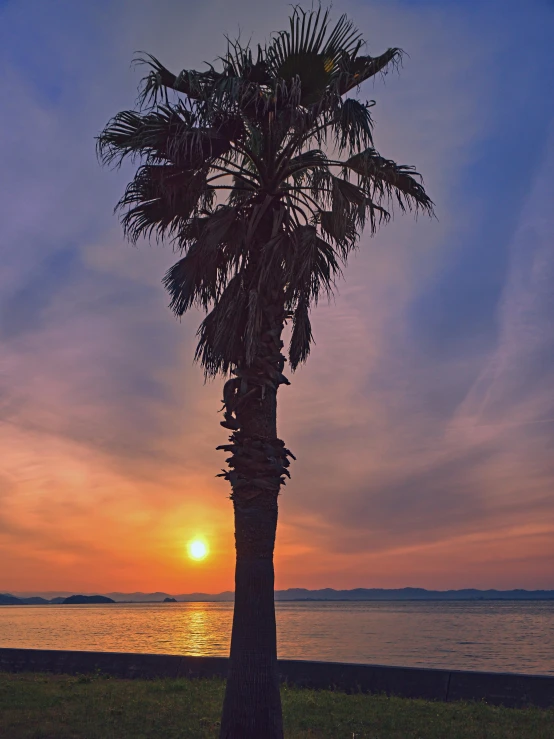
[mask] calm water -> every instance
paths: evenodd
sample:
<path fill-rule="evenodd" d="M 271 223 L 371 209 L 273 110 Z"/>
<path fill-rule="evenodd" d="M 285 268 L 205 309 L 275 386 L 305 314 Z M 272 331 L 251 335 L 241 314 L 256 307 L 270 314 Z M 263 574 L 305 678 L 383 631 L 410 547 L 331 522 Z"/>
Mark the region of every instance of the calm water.
<path fill-rule="evenodd" d="M 279 657 L 288 658 L 550 674 L 554 675 L 554 602 L 451 602 L 277 603 Z M 232 612 L 232 603 L 181 603 L 177 604 L 137 604 L 0 607 L 0 647 L 15 647 L 140 652 L 224 656 L 228 654 Z"/>

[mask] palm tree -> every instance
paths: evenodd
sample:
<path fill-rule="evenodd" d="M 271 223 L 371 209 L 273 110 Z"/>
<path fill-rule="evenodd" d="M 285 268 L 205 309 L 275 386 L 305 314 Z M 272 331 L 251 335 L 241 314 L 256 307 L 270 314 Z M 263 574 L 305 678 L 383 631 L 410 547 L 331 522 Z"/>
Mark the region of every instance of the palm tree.
<path fill-rule="evenodd" d="M 278 386 L 291 384 L 284 374 L 283 332 L 286 322 L 293 322 L 287 356 L 292 372 L 308 358 L 312 339 L 310 311 L 322 295 L 329 296 L 364 226 L 372 232 L 389 219 L 394 202 L 402 210 L 432 212 L 432 204 L 414 170 L 382 157 L 373 146 L 372 103 L 347 96 L 364 81 L 398 63 L 402 52 L 395 47 L 376 57 L 362 55 L 362 36 L 344 15 L 332 26 L 327 10 L 304 11 L 297 7 L 292 12 L 289 29 L 275 35 L 253 55 L 251 47 L 229 41 L 225 55 L 204 71 L 185 70 L 176 76 L 149 54 L 138 59 L 149 67 L 141 85 L 137 110 L 120 112 L 111 119 L 97 140 L 101 162 L 118 165 L 128 157 L 141 163 L 118 204 L 125 234 L 133 243 L 143 236 L 171 241 L 181 257 L 163 278 L 177 317 L 194 306 L 204 310 L 195 357 L 209 378 L 224 375 L 222 426 L 231 432 L 227 443 L 217 448 L 229 454 L 221 476 L 230 483 L 235 523 L 236 555 L 235 601 L 229 669 L 220 736 L 225 739 L 277 739 L 283 736 L 276 653 L 273 557 L 279 494 L 294 456 L 277 436 L 276 407 Z"/>

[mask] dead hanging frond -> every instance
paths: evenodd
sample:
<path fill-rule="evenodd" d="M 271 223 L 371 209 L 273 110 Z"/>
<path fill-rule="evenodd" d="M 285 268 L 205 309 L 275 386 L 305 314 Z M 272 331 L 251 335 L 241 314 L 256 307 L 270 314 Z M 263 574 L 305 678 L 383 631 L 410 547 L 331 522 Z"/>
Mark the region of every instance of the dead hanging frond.
<path fill-rule="evenodd" d="M 206 377 L 215 377 L 218 373 L 227 374 L 232 368 L 240 363 L 244 349 L 244 336 L 248 313 L 248 300 L 243 285 L 242 275 L 237 274 L 229 282 L 198 329 L 198 343 L 194 358 L 203 366 Z"/>
<path fill-rule="evenodd" d="M 313 339 L 311 324 L 309 314 L 309 299 L 302 297 L 299 300 L 293 314 L 293 325 L 289 347 L 289 358 L 292 371 L 295 371 L 299 365 L 306 362 L 310 352 Z"/>
<path fill-rule="evenodd" d="M 260 336 L 262 324 L 262 309 L 260 297 L 257 290 L 251 289 L 248 295 L 247 319 L 246 323 L 244 340 L 245 344 L 245 354 L 246 366 L 251 366 L 258 352 L 260 340 Z"/>
<path fill-rule="evenodd" d="M 333 130 L 335 146 L 341 151 L 356 152 L 373 144 L 373 122 L 369 109 L 374 106 L 374 101 L 363 103 L 355 99 L 349 98 L 343 101 L 337 113 L 337 118 Z"/>
<path fill-rule="evenodd" d="M 194 232 L 186 237 L 192 237 L 185 256 L 169 269 L 164 278 L 163 282 L 171 297 L 170 307 L 177 316 L 181 316 L 192 307 L 196 306 L 207 311 L 225 290 L 236 261 L 233 239 L 237 234 L 237 230 L 234 226 L 238 215 L 234 208 L 222 206 L 209 216 L 195 219 Z"/>

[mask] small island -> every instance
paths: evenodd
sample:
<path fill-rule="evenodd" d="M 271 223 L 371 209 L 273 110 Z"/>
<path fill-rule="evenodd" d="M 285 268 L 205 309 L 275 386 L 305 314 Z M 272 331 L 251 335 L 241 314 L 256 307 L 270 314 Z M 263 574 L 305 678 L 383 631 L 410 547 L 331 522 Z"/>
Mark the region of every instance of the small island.
<path fill-rule="evenodd" d="M 175 598 L 171 597 L 165 597 L 162 602 L 172 603 L 176 603 L 177 601 Z"/>
<path fill-rule="evenodd" d="M 85 596 L 87 595 L 75 595 L 67 597 L 63 600 L 63 604 L 98 604 L 115 603 L 115 601 L 107 596 L 97 595 Z"/>

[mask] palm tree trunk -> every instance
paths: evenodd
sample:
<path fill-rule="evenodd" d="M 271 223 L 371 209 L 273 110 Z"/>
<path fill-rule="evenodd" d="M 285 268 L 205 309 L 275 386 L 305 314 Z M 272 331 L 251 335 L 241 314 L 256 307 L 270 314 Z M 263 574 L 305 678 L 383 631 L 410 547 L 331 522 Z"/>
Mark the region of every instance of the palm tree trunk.
<path fill-rule="evenodd" d="M 286 316 L 282 289 L 265 297 L 258 313 L 255 290 L 250 293 L 252 311 L 248 325 L 252 328 L 244 357 L 234 371 L 235 377 L 227 381 L 224 388 L 225 419 L 221 424 L 232 431 L 229 444 L 217 447 L 232 453 L 227 460 L 230 470 L 221 475 L 231 483 L 235 522 L 236 565 L 235 578 L 235 599 L 229 668 L 219 739 L 283 739 L 282 715 L 277 664 L 273 557 L 277 523 L 279 490 L 288 475 L 289 457 L 295 458 L 277 436 L 276 412 L 278 386 L 290 383 L 282 373 L 286 359 L 281 353 L 282 343 L 281 336 Z"/>
<path fill-rule="evenodd" d="M 220 739 L 283 739 L 282 716 L 277 665 L 273 556 L 278 512 L 277 499 L 279 486 L 278 477 L 273 489 L 262 489 L 254 484 L 246 484 L 233 491 L 236 551 L 235 598 L 229 669 L 221 724 Z M 241 430 L 234 433 L 231 438 L 241 449 L 241 457 L 249 446 L 252 452 L 265 444 L 283 449 L 276 435 L 276 391 L 265 393 L 264 399 L 251 402 L 238 417 L 241 423 Z M 246 471 L 243 466 L 242 471 L 244 481 Z M 250 477 L 261 474 L 252 471 Z"/>

